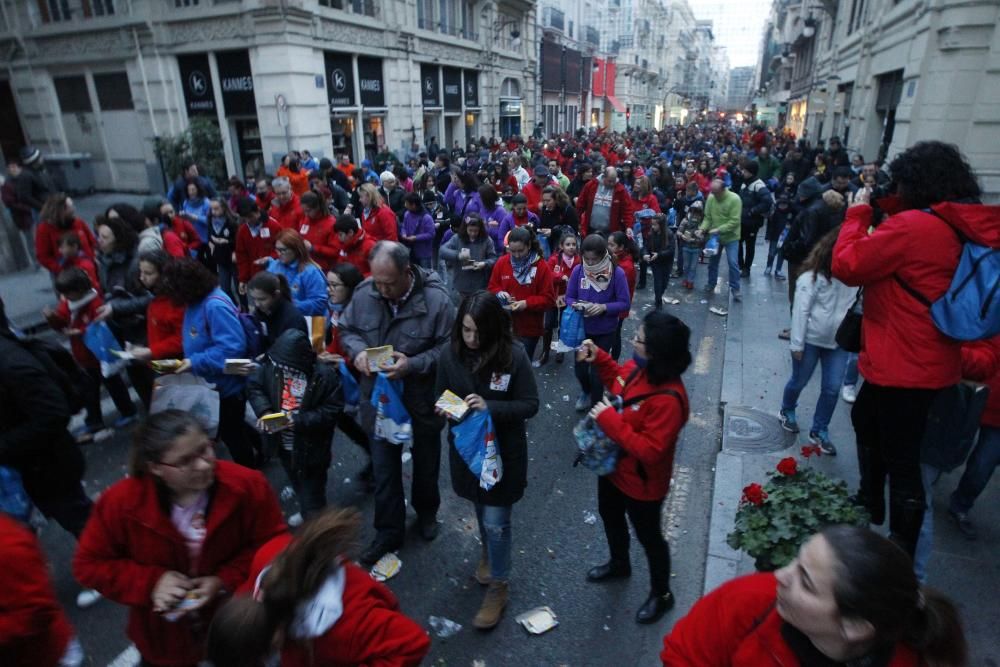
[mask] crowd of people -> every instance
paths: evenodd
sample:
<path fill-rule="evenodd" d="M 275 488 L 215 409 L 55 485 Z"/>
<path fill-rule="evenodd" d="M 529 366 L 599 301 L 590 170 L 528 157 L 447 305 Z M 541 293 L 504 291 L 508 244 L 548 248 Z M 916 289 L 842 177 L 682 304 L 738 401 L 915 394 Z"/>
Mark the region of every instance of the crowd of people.
<path fill-rule="evenodd" d="M 117 203 L 90 222 L 78 218 L 71 198 L 46 188 L 36 150 L 10 166 L 4 201 L 19 216 L 60 299 L 47 321 L 69 341 L 69 351 L 18 337 L 0 317 L 3 412 L 0 467 L 36 507 L 79 539 L 72 570 L 91 602 L 102 596 L 130 608 L 128 634 L 147 665 L 257 665 L 279 653 L 282 665 L 419 664 L 430 648 L 427 635 L 365 571 L 405 546 L 407 505 L 414 510 L 421 539 L 437 538 L 443 431 L 455 495 L 473 504 L 482 546 L 474 576 L 486 591 L 471 625 L 485 631 L 501 622 L 514 572 L 512 507 L 524 497 L 529 465 L 527 426 L 540 407 L 536 370 L 572 354 L 578 392 L 574 407 L 619 448 L 614 471 L 597 479 L 596 497 L 610 556 L 586 572 L 588 582 L 631 576 L 629 522 L 648 562 L 649 594 L 634 619 L 653 624 L 672 608 L 670 549 L 660 525 L 677 443 L 692 408 L 682 377 L 691 361 L 689 328 L 664 308 L 669 280 L 716 295 L 722 255 L 726 256 L 729 307 L 738 307 L 750 273 L 789 283 L 791 373 L 778 410 L 784 428 L 798 433 L 797 402 L 818 364 L 823 382 L 808 437 L 827 454 L 838 453 L 827 430 L 839 396 L 852 403 L 861 481 L 857 499 L 881 525 L 889 482 L 889 541 L 865 529 L 828 528 L 805 545 L 795 563 L 779 571 L 736 580 L 699 602 L 664 641 L 664 665 L 787 664 L 963 664 L 966 646 L 953 606 L 922 586 L 931 535 L 928 507 L 933 471 L 920 466 L 921 419 L 944 388 L 967 376 L 1000 388 L 1000 345 L 993 340 L 962 344 L 941 334 L 915 298 L 938 299 L 956 271 L 963 238 L 996 248 L 1000 214 L 979 202 L 975 178 L 956 148 L 936 142 L 919 143 L 885 166 L 850 157 L 834 136 L 825 147 L 756 126 L 714 125 L 482 141 L 452 152 L 383 153 L 355 167 L 346 154 L 333 161 L 290 152 L 274 177 L 247 183 L 233 176 L 222 190 L 191 163 L 163 197 L 150 198 L 139 208 Z M 29 581 L 39 594 L 16 632 L 0 633 L 0 653 L 15 664 L 80 665 L 80 646 L 54 598 L 41 554 L 29 532 L 4 519 L 3 581 Z M 360 515 L 327 506 L 328 468 L 336 428 L 364 450 L 368 463 L 360 474 L 374 505 L 373 539 L 356 553 Z M 111 428 L 134 428 L 128 475 L 92 502 L 83 491 L 80 446 L 109 434 L 100 399 L 103 385 L 118 411 Z M 949 512 L 967 536 L 976 536 L 968 513 L 1000 459 L 1000 392 L 994 397 Z M 462 453 L 463 428 L 437 401 L 446 391 L 458 396 L 468 411 L 488 413 L 502 473 L 488 485 Z M 190 411 L 152 408 L 171 374 L 210 383 L 219 404 L 211 428 Z M 275 457 L 284 469 L 300 510 L 286 520 L 261 470 Z M 864 288 L 861 354 L 840 349 L 835 333 L 847 313 L 861 304 Z M 398 423 L 387 424 L 391 400 L 404 412 L 413 474 L 407 503 Z M 652 310 L 640 318 L 633 303 L 652 273 Z M 559 346 L 568 320 L 580 321 L 583 343 Z M 759 231 L 767 241 L 767 261 L 754 265 Z M 85 409 L 84 426 L 69 434 L 69 418 Z M 638 318 L 632 341 L 622 341 L 628 317 Z"/>

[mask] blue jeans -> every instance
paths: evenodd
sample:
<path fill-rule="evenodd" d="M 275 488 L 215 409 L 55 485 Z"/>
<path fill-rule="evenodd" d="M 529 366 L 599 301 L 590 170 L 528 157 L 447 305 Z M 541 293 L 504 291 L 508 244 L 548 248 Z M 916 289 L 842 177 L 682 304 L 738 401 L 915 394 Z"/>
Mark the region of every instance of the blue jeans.
<path fill-rule="evenodd" d="M 1000 463 L 1000 428 L 982 425 L 980 429 L 977 441 L 966 464 L 965 470 L 950 500 L 950 507 L 953 512 L 966 513 L 972 508 L 975 501 L 985 488 L 989 481 L 994 471 Z"/>
<path fill-rule="evenodd" d="M 858 353 L 848 353 L 848 357 L 845 371 L 843 384 L 846 386 L 856 386 L 859 380 L 858 361 Z"/>
<path fill-rule="evenodd" d="M 724 251 L 727 259 L 729 278 L 728 276 L 728 284 L 731 290 L 736 291 L 740 291 L 740 273 L 738 257 L 739 239 L 726 243 L 720 243 L 720 252 L 709 258 L 708 275 L 708 287 L 714 288 L 718 282 L 719 266 L 722 252 Z"/>
<path fill-rule="evenodd" d="M 696 275 L 700 250 L 698 247 L 689 247 L 685 246 L 682 250 L 681 256 L 683 257 L 683 274 L 685 279 L 689 282 L 694 283 L 696 279 Z"/>
<path fill-rule="evenodd" d="M 815 432 L 826 431 L 836 406 L 844 375 L 847 353 L 840 348 L 828 349 L 806 343 L 800 360 L 793 359 L 792 375 L 785 387 L 782 402 L 782 410 L 792 410 L 796 408 L 800 393 L 808 383 L 818 362 L 822 368 L 820 396 L 817 401 L 811 431 Z"/>
<path fill-rule="evenodd" d="M 772 261 L 774 264 L 774 273 L 780 273 L 784 262 L 784 258 L 780 248 L 778 248 L 778 239 L 777 237 L 769 241 L 768 256 L 766 265 L 766 269 L 772 267 Z"/>
<path fill-rule="evenodd" d="M 511 525 L 512 506 L 495 506 L 476 503 L 475 508 L 481 538 L 489 559 L 491 576 L 494 581 L 508 581 L 510 572 L 512 540 Z"/>
<path fill-rule="evenodd" d="M 925 510 L 913 558 L 915 575 L 921 584 L 925 584 L 927 573 L 927 566 L 933 549 L 933 509 L 932 505 L 933 493 L 933 488 L 941 474 L 941 470 L 933 466 L 921 464 L 921 475 L 924 489 L 925 503 Z"/>

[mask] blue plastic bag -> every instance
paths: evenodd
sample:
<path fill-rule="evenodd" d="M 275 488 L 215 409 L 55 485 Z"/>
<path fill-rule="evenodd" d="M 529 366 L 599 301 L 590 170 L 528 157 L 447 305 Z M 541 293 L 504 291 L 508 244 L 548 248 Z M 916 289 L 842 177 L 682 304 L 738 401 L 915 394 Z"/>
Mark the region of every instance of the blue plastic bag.
<path fill-rule="evenodd" d="M 473 410 L 463 420 L 451 427 L 455 448 L 472 473 L 479 478 L 479 486 L 488 491 L 502 478 L 503 468 L 496 444 L 496 434 L 490 414 L 487 410 Z"/>
<path fill-rule="evenodd" d="M 20 473 L 16 469 L 5 466 L 0 466 L 0 511 L 23 523 L 28 524 L 32 510 L 32 503 L 25 490 Z"/>
<path fill-rule="evenodd" d="M 404 445 L 412 442 L 412 421 L 402 401 L 403 386 L 401 380 L 390 380 L 384 373 L 379 372 L 376 378 L 370 402 L 376 411 L 375 426 L 375 437 L 393 444 Z"/>
<path fill-rule="evenodd" d="M 100 363 L 102 375 L 106 377 L 111 377 L 125 368 L 126 361 L 117 354 L 122 352 L 121 346 L 106 322 L 91 322 L 83 333 L 83 342 Z"/>
<path fill-rule="evenodd" d="M 352 414 L 357 411 L 360 401 L 360 389 L 357 380 L 351 372 L 345 361 L 341 361 L 338 367 L 339 371 L 344 402 L 344 411 Z"/>
<path fill-rule="evenodd" d="M 720 248 L 720 242 L 718 234 L 713 234 L 708 239 L 703 250 L 704 257 L 713 257 L 719 254 Z"/>
<path fill-rule="evenodd" d="M 566 307 L 563 311 L 561 318 L 559 333 L 559 340 L 557 344 L 557 351 L 562 352 L 573 351 L 582 343 L 585 338 L 584 320 L 582 312 L 576 310 L 571 307 Z"/>

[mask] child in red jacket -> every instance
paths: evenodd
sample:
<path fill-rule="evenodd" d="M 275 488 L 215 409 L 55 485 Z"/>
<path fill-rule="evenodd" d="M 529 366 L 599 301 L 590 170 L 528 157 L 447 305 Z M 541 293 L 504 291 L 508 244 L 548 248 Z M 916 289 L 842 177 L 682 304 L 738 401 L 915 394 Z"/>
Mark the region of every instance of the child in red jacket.
<path fill-rule="evenodd" d="M 138 411 L 119 372 L 104 378 L 99 362 L 84 342 L 84 335 L 88 327 L 96 320 L 97 312 L 104 301 L 83 269 L 75 267 L 62 272 L 56 278 L 55 287 L 61 299 L 55 310 L 45 309 L 43 313 L 53 328 L 60 330 L 70 338 L 71 350 L 74 358 L 84 371 L 89 380 L 88 386 L 84 390 L 86 409 L 85 432 L 78 437 L 78 442 L 87 442 L 93 440 L 93 435 L 105 428 L 101 407 L 100 387 L 103 382 L 121 416 L 114 424 L 115 428 L 122 428 L 135 420 Z"/>
<path fill-rule="evenodd" d="M 129 347 L 134 358 L 140 361 L 147 361 L 169 359 L 180 359 L 184 358 L 182 337 L 183 321 L 186 308 L 182 305 L 176 303 L 163 293 L 163 283 L 162 276 L 164 269 L 173 259 L 164 249 L 140 253 L 139 262 L 139 278 L 145 288 L 155 295 L 146 312 L 147 334 L 147 347 Z"/>
<path fill-rule="evenodd" d="M 100 282 L 94 262 L 82 252 L 80 236 L 74 231 L 68 231 L 61 236 L 58 243 L 58 249 L 62 270 L 77 267 L 82 269 L 90 279 L 92 285 L 100 291 Z"/>
<path fill-rule="evenodd" d="M 160 208 L 161 218 L 167 225 L 169 229 L 175 233 L 183 243 L 185 247 L 192 256 L 197 254 L 202 244 L 201 238 L 191 222 L 187 219 L 176 215 L 173 205 L 168 201 L 164 201 Z"/>
<path fill-rule="evenodd" d="M 250 577 L 233 600 L 219 610 L 208 630 L 207 657 L 217 667 L 242 667 L 261 664 L 279 642 L 281 666 L 304 667 L 311 665 L 377 665 L 381 667 L 409 667 L 419 665 L 430 649 L 430 641 L 424 629 L 399 611 L 399 604 L 391 591 L 351 562 L 345 552 L 359 530 L 360 518 L 355 510 L 328 510 L 305 524 L 296 539 L 287 534 L 274 538 L 257 552 L 250 569 Z"/>
<path fill-rule="evenodd" d="M 264 268 L 270 259 L 277 256 L 274 248 L 277 234 L 281 231 L 280 225 L 272 218 L 260 210 L 253 200 L 246 198 L 237 203 L 237 214 L 241 222 L 237 235 L 235 248 L 240 299 L 245 299 L 247 284 L 251 278 Z"/>
<path fill-rule="evenodd" d="M 554 291 L 556 298 L 555 306 L 546 311 L 544 324 L 545 328 L 542 356 L 538 364 L 543 365 L 548 362 L 550 349 L 554 333 L 559 328 L 563 311 L 565 307 L 565 295 L 569 279 L 574 267 L 578 265 L 581 261 L 578 250 L 579 243 L 576 235 L 571 232 L 566 232 L 561 236 L 559 248 L 549 257 L 548 264 L 552 278 Z M 556 352 L 556 363 L 562 363 L 564 356 L 564 352 Z"/>

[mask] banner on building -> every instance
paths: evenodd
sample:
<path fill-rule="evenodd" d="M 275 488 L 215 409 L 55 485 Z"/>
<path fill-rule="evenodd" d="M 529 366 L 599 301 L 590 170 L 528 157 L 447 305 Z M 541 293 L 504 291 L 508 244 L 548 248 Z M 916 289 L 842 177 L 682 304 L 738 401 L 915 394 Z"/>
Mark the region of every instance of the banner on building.
<path fill-rule="evenodd" d="M 358 74 L 361 103 L 362 107 L 386 107 L 385 99 L 382 60 L 377 58 L 358 56 Z"/>
<path fill-rule="evenodd" d="M 462 95 L 461 74 L 460 70 L 453 68 L 443 68 L 444 109 L 447 111 L 460 111 L 462 107 Z"/>
<path fill-rule="evenodd" d="M 331 111 L 338 108 L 355 106 L 355 92 L 352 59 L 349 54 L 325 52 L 324 55 L 328 100 Z"/>
<path fill-rule="evenodd" d="M 183 88 L 186 108 L 189 116 L 205 115 L 216 116 L 216 109 L 214 95 L 207 53 L 177 56 Z"/>
<path fill-rule="evenodd" d="M 473 70 L 463 70 L 464 84 L 464 89 L 465 105 L 468 107 L 479 107 L 478 88 L 478 72 Z"/>
<path fill-rule="evenodd" d="M 441 107 L 439 91 L 439 75 L 437 67 L 430 65 L 422 64 L 420 68 L 421 93 L 422 103 L 423 107 Z"/>
<path fill-rule="evenodd" d="M 251 71 L 248 51 L 244 50 L 237 51 L 216 52 L 219 80 L 226 117 L 239 116 L 256 116 L 257 112 L 254 91 L 254 83 Z"/>

